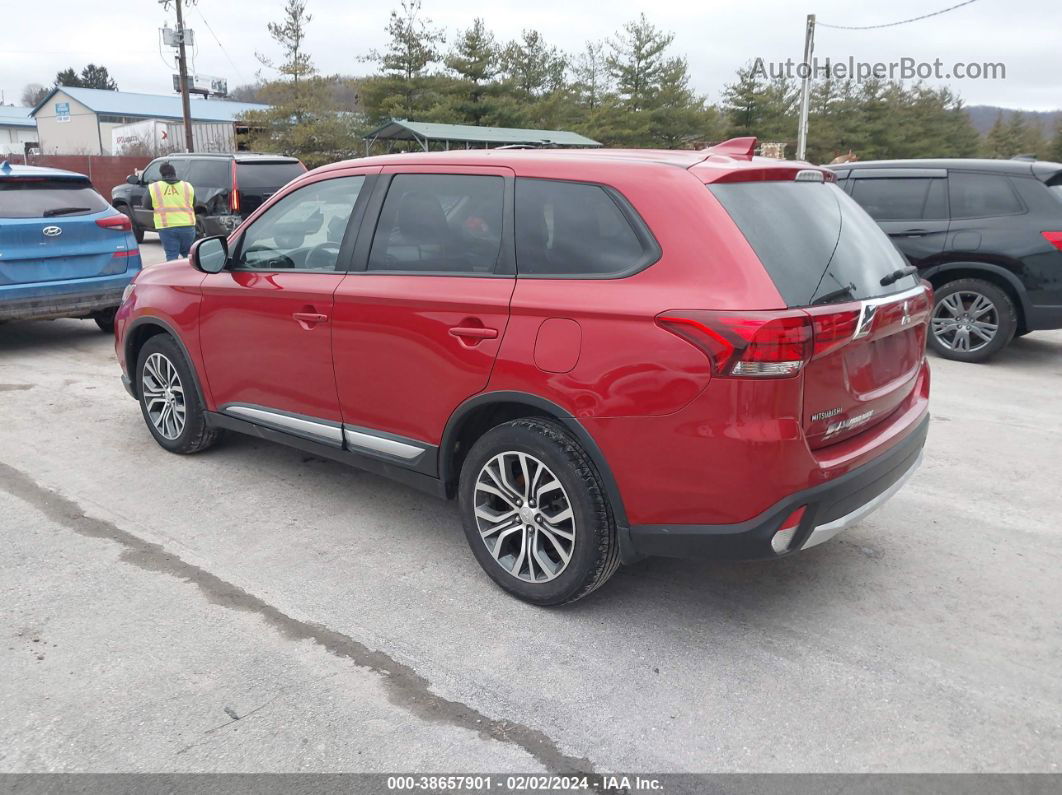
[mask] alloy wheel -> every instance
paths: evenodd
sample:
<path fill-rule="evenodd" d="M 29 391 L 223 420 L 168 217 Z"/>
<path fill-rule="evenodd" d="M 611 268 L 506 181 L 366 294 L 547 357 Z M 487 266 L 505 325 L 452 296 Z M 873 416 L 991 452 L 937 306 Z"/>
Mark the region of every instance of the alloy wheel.
<path fill-rule="evenodd" d="M 480 537 L 493 558 L 507 573 L 525 582 L 536 583 L 548 582 L 561 574 L 570 562 L 575 544 L 575 517 L 571 502 L 558 478 L 541 460 L 527 453 L 511 451 L 495 455 L 480 469 L 475 486 L 474 512 Z"/>
<path fill-rule="evenodd" d="M 935 307 L 932 320 L 932 332 L 940 344 L 950 350 L 958 352 L 971 352 L 980 350 L 991 343 L 999 329 L 999 314 L 996 305 L 983 294 L 971 291 L 956 291 L 942 298 Z"/>
<path fill-rule="evenodd" d="M 147 414 L 155 429 L 165 438 L 171 440 L 177 439 L 184 430 L 186 419 L 186 408 L 184 390 L 178 373 L 172 362 L 162 354 L 155 351 L 146 360 L 142 371 L 141 392 Z"/>

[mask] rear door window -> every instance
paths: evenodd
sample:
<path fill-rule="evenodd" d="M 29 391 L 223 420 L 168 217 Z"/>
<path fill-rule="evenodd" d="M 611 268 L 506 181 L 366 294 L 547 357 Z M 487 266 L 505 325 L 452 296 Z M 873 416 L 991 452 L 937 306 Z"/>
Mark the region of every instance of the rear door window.
<path fill-rule="evenodd" d="M 851 194 L 874 220 L 906 220 L 943 218 L 943 192 L 945 180 L 941 178 L 874 178 L 853 180 L 854 185 Z"/>
<path fill-rule="evenodd" d="M 196 188 L 220 189 L 224 190 L 231 189 L 232 177 L 232 161 L 227 159 L 219 158 L 196 160 L 190 162 L 184 179 L 191 183 Z"/>
<path fill-rule="evenodd" d="M 39 177 L 0 179 L 0 218 L 30 218 L 65 217 L 98 213 L 109 206 L 105 199 L 96 192 L 87 180 L 37 178 Z"/>
<path fill-rule="evenodd" d="M 241 190 L 270 189 L 277 190 L 306 171 L 305 167 L 300 162 L 237 162 L 237 182 Z"/>
<path fill-rule="evenodd" d="M 1004 175 L 951 172 L 948 179 L 951 210 L 951 218 L 974 218 L 1018 214 L 1024 212 L 1024 208 L 1014 191 L 1008 178 Z"/>
<path fill-rule="evenodd" d="M 707 187 L 722 204 L 744 235 L 774 282 L 789 307 L 859 300 L 897 293 L 918 286 L 916 276 L 904 277 L 887 286 L 881 286 L 881 278 L 905 267 L 907 263 L 878 225 L 853 199 L 833 184 L 779 181 L 714 184 Z"/>
<path fill-rule="evenodd" d="M 503 223 L 504 179 L 498 176 L 447 174 L 398 174 L 393 177 L 380 213 L 369 256 L 368 270 L 387 271 L 489 273 L 494 271 L 500 254 Z"/>
<path fill-rule="evenodd" d="M 516 180 L 515 197 L 516 214 L 515 227 L 517 270 L 522 275 L 557 276 L 616 276 L 644 267 L 656 257 L 656 247 L 643 224 L 636 223 L 633 209 L 618 195 L 599 185 L 543 179 L 520 178 Z"/>

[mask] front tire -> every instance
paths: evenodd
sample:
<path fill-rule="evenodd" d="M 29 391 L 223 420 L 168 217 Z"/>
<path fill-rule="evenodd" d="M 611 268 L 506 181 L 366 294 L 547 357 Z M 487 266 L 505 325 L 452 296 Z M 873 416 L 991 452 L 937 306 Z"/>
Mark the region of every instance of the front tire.
<path fill-rule="evenodd" d="M 220 432 L 207 426 L 204 407 L 189 364 L 175 341 L 167 335 L 161 334 L 150 338 L 140 351 L 136 372 L 139 400 L 144 419 L 149 431 L 160 446 L 173 453 L 189 454 L 209 449 L 216 441 Z"/>
<path fill-rule="evenodd" d="M 1018 323 L 1016 310 L 1013 302 L 1004 290 L 985 280 L 969 278 L 948 282 L 935 292 L 935 301 L 928 339 L 928 347 L 943 358 L 972 363 L 985 361 L 997 353 L 1009 343 L 1015 334 Z"/>
<path fill-rule="evenodd" d="M 582 598 L 607 581 L 619 566 L 619 551 L 613 515 L 595 466 L 581 446 L 560 425 L 548 420 L 529 418 L 509 422 L 489 430 L 472 446 L 462 466 L 459 485 L 460 510 L 467 540 L 480 566 L 502 588 L 521 599 L 536 605 L 559 605 Z"/>

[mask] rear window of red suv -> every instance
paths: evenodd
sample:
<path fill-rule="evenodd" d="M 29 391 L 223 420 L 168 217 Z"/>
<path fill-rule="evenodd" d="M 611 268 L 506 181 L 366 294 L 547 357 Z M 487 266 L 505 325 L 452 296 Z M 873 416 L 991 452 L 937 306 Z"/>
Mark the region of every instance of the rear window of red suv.
<path fill-rule="evenodd" d="M 886 286 L 881 285 L 882 278 L 906 267 L 908 263 L 876 223 L 854 200 L 832 183 L 775 181 L 712 184 L 707 187 L 722 204 L 750 244 L 788 306 L 793 307 L 867 299 L 902 292 L 918 285 L 917 276 L 906 276 Z"/>

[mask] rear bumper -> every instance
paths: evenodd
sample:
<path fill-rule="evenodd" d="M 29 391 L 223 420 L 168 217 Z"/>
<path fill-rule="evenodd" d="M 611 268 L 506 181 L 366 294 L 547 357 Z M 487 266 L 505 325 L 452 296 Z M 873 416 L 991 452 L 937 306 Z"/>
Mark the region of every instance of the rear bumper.
<path fill-rule="evenodd" d="M 821 543 L 858 522 L 882 504 L 898 490 L 919 465 L 928 431 L 929 417 L 928 412 L 905 439 L 876 459 L 830 481 L 790 495 L 747 522 L 727 525 L 632 525 L 630 529 L 631 548 L 635 556 L 704 557 L 731 559 L 757 559 L 774 558 Z M 803 506 L 805 511 L 798 527 L 781 543 L 772 544 L 775 534 L 790 515 Z"/>
<path fill-rule="evenodd" d="M 1034 305 L 1028 307 L 1026 311 L 1026 326 L 1029 331 L 1062 329 L 1062 305 Z"/>
<path fill-rule="evenodd" d="M 86 317 L 96 312 L 117 307 L 121 304 L 121 299 L 124 288 L 135 274 L 135 270 L 121 279 L 119 286 L 94 287 L 88 286 L 81 292 L 67 292 L 26 298 L 8 299 L 0 288 L 0 320 L 17 320 L 50 319 L 73 317 Z"/>

